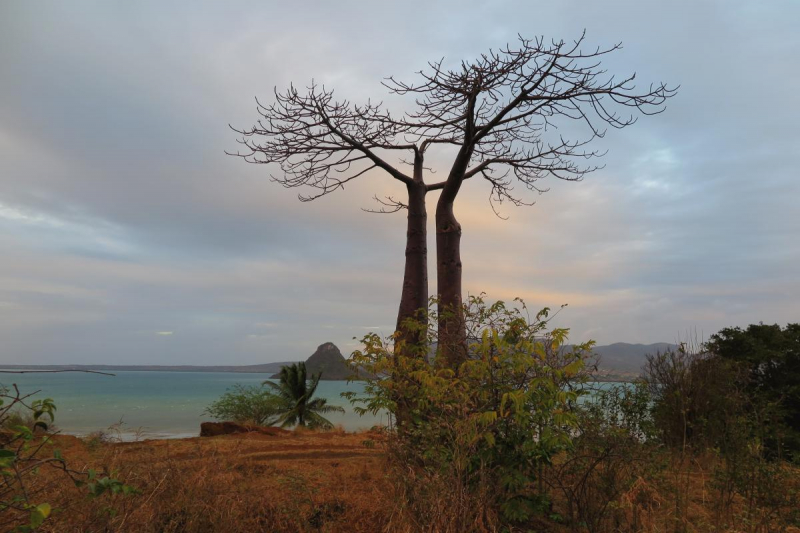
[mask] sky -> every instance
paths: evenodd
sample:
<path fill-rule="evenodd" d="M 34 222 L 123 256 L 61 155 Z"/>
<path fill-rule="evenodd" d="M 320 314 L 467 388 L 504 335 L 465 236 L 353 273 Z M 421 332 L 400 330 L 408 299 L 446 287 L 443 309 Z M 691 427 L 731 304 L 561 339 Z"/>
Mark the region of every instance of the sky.
<path fill-rule="evenodd" d="M 531 308 L 567 306 L 553 324 L 571 329 L 570 341 L 669 343 L 697 335 L 704 338 L 724 327 L 800 321 L 800 184 L 797 161 L 800 138 L 799 2 L 682 1 L 558 2 L 521 1 L 443 2 L 226 2 L 34 2 L 11 0 L 0 3 L 0 364 L 245 364 L 304 359 L 322 342 L 333 341 L 347 355 L 367 332 L 392 333 L 403 279 L 405 216 L 365 214 L 375 196 L 403 192 L 387 175 L 374 172 L 329 196 L 307 203 L 269 179 L 270 169 L 227 156 L 238 138 L 227 126 L 248 127 L 256 121 L 255 96 L 269 103 L 273 89 L 317 81 L 355 102 L 384 99 L 395 108 L 410 109 L 414 102 L 389 96 L 380 81 L 390 74 L 411 82 L 430 59 L 452 64 L 514 41 L 517 35 L 570 40 L 586 30 L 587 47 L 623 44 L 623 49 L 603 62 L 611 73 L 635 73 L 640 84 L 663 81 L 681 88 L 664 113 L 598 139 L 594 147 L 607 151 L 603 168 L 577 183 L 546 180 L 539 184 L 551 188 L 530 207 L 501 207 L 505 221 L 492 214 L 485 183 L 467 181 L 455 207 L 463 232 L 464 289 L 473 295 L 484 291 L 490 299 L 524 298 Z M 431 293 L 435 293 L 433 217 L 429 216 Z M 444 157 L 433 162 L 439 176 L 447 171 Z M 427 198 L 431 214 L 437 197 Z"/>

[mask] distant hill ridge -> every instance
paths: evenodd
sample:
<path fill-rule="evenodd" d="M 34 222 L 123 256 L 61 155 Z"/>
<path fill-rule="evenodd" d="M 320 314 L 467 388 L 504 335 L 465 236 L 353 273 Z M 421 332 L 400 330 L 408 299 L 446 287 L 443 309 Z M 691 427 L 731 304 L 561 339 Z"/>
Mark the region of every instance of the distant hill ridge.
<path fill-rule="evenodd" d="M 203 366 L 185 365 L 32 365 L 28 364 L 14 365 L 0 365 L 0 369 L 41 370 L 95 370 L 112 372 L 117 371 L 158 371 L 193 372 L 267 373 L 277 375 L 281 368 L 294 362 L 277 362 L 242 366 L 226 365 Z M 600 357 L 600 369 L 638 374 L 644 364 L 646 355 L 677 348 L 677 345 L 668 343 L 636 344 L 620 342 L 596 347 L 592 351 Z M 305 361 L 309 374 L 322 372 L 322 380 L 346 380 L 351 375 L 346 360 L 336 345 L 331 342 L 325 342 Z"/>
<path fill-rule="evenodd" d="M 75 364 L 61 365 L 34 365 L 26 364 L 14 365 L 8 364 L 0 365 L 0 369 L 39 370 L 92 370 L 113 372 L 118 371 L 157 371 L 180 372 L 220 372 L 243 373 L 271 373 L 279 370 L 283 366 L 290 364 L 292 362 L 276 362 L 260 364 L 239 366 L 231 365 L 213 365 L 209 366 L 195 365 L 79 365 Z"/>
<path fill-rule="evenodd" d="M 307 372 L 309 377 L 313 374 L 321 373 L 321 380 L 347 380 L 353 373 L 347 365 L 346 360 L 336 345 L 331 342 L 327 342 L 320 345 L 317 349 L 305 362 Z M 279 376 L 279 372 L 272 376 L 276 380 Z"/>
<path fill-rule="evenodd" d="M 642 368 L 646 360 L 646 355 L 651 355 L 660 352 L 677 349 L 677 345 L 668 343 L 636 344 L 619 342 L 613 344 L 594 347 L 593 352 L 600 357 L 600 368 L 610 370 L 638 373 Z"/>

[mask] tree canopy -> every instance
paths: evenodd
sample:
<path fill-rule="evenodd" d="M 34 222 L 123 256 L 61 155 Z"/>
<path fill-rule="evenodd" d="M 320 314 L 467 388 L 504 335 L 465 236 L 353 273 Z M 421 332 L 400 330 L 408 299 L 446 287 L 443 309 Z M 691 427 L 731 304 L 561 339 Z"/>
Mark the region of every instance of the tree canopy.
<path fill-rule="evenodd" d="M 780 413 L 786 434 L 777 440 L 783 440 L 782 446 L 787 452 L 800 458 L 800 323 L 792 323 L 783 328 L 777 324 L 769 325 L 761 323 L 750 325 L 743 329 L 738 327 L 726 328 L 711 337 L 706 346 L 710 352 L 744 367 L 749 378 L 743 385 L 752 393 L 763 400 L 774 404 Z"/>
<path fill-rule="evenodd" d="M 489 199 L 493 209 L 504 200 L 516 205 L 532 204 L 515 190 L 516 185 L 538 194 L 547 190 L 538 181 L 547 177 L 576 182 L 599 167 L 592 161 L 603 153 L 588 146 L 609 128 L 623 128 L 636 122 L 638 114 L 651 115 L 663 112 L 665 102 L 678 91 L 662 82 L 637 90 L 634 74 L 617 77 L 601 66 L 602 58 L 621 49 L 621 44 L 586 49 L 585 34 L 573 41 L 518 38 L 517 42 L 451 66 L 443 59 L 428 63 L 428 68 L 418 72 L 418 81 L 406 82 L 391 76 L 382 83 L 391 94 L 413 98 L 402 115 L 393 114 L 380 102 L 355 103 L 334 97 L 334 90 L 313 82 L 303 91 L 292 85 L 283 92 L 275 90 L 272 104 L 256 103 L 260 119 L 250 129 L 237 129 L 243 150 L 234 154 L 251 163 L 277 165 L 281 172 L 271 178 L 287 188 L 304 187 L 311 192 L 299 194 L 302 201 L 309 201 L 343 188 L 349 182 L 376 170 L 405 185 L 408 200 L 389 198 L 380 201 L 379 213 L 408 209 L 406 264 L 397 327 L 404 342 L 423 342 L 404 329 L 403 323 L 427 307 L 426 193 L 441 190 L 436 209 L 437 275 L 441 350 L 454 368 L 467 357 L 462 308 L 461 226 L 455 216 L 454 204 L 464 181 L 477 177 L 490 184 Z M 433 182 L 426 180 L 425 154 L 432 146 L 451 150 L 446 179 Z M 572 136 L 558 130 L 566 123 L 583 124 L 583 132 Z"/>

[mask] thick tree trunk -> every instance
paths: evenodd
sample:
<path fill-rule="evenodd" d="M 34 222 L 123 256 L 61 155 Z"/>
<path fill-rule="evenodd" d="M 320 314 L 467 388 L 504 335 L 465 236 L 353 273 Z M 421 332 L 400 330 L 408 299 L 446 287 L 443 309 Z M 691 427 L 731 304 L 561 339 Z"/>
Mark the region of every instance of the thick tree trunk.
<path fill-rule="evenodd" d="M 408 206 L 407 237 L 405 253 L 405 267 L 401 299 L 398 313 L 396 330 L 400 333 L 398 340 L 402 341 L 402 345 L 411 348 L 406 352 L 412 354 L 418 349 L 425 349 L 427 317 L 426 313 L 428 302 L 427 241 L 427 215 L 425 201 L 426 190 L 424 184 L 417 180 L 407 186 L 408 192 Z M 416 319 L 420 321 L 418 329 L 406 327 L 405 322 L 409 319 Z"/>
<path fill-rule="evenodd" d="M 437 254 L 437 272 L 439 327 L 438 331 L 440 354 L 445 365 L 456 370 L 467 357 L 466 335 L 462 304 L 462 264 L 460 255 L 461 227 L 453 213 L 453 203 L 437 205 L 436 222 Z"/>
<path fill-rule="evenodd" d="M 403 283 L 396 328 L 397 334 L 394 350 L 395 362 L 399 370 L 392 375 L 399 392 L 394 399 L 396 403 L 395 417 L 398 429 L 402 430 L 409 421 L 408 415 L 409 409 L 407 401 L 402 392 L 407 378 L 402 360 L 403 357 L 423 357 L 427 355 L 427 313 L 428 299 L 427 244 L 427 214 L 425 198 L 427 192 L 422 175 L 422 157 L 418 154 L 415 159 L 413 182 L 407 185 L 408 199 L 407 237 L 405 255 L 405 266 Z"/>
<path fill-rule="evenodd" d="M 450 368 L 457 370 L 461 363 L 467 359 L 467 346 L 465 325 L 462 304 L 462 264 L 460 254 L 461 226 L 455 217 L 453 209 L 455 199 L 459 191 L 471 154 L 471 150 L 463 147 L 455 161 L 437 204 L 436 215 L 438 309 L 439 318 L 438 329 L 438 338 L 440 353 L 443 363 Z"/>

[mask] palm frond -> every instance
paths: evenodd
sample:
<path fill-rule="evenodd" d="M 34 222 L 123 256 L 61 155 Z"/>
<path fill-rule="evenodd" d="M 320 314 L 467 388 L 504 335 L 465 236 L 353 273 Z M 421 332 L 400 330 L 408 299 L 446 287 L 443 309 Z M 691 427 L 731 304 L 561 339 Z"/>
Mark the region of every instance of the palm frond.
<path fill-rule="evenodd" d="M 339 406 L 328 406 L 326 398 L 313 398 L 321 378 L 322 373 L 312 374 L 309 379 L 304 361 L 281 367 L 278 383 L 267 380 L 262 383 L 272 389 L 282 404 L 279 409 L 280 415 L 278 422 L 283 427 L 296 425 L 323 428 L 332 427 L 332 423 L 318 413 L 345 413 L 344 409 Z"/>
<path fill-rule="evenodd" d="M 270 381 L 264 381 L 263 384 L 268 386 L 272 388 L 277 394 L 277 396 L 281 397 L 284 401 L 294 402 L 295 398 L 294 396 L 285 383 L 277 383 Z"/>
<path fill-rule="evenodd" d="M 330 405 L 326 405 L 315 409 L 310 412 L 315 413 L 340 413 L 344 414 L 346 412 L 344 408 L 340 406 Z"/>
<path fill-rule="evenodd" d="M 311 398 L 314 394 L 321 378 L 322 373 L 320 372 L 316 374 L 312 374 L 309 384 L 307 385 L 307 389 L 306 393 L 308 398 Z"/>
<path fill-rule="evenodd" d="M 346 411 L 342 407 L 333 405 L 327 405 L 327 399 L 323 398 L 317 398 L 309 402 L 306 407 L 309 412 L 326 413 L 330 413 L 334 412 L 343 413 Z"/>
<path fill-rule="evenodd" d="M 316 429 L 329 429 L 333 427 L 332 422 L 316 413 L 312 412 L 308 414 L 308 419 L 307 424 L 309 428 Z"/>

